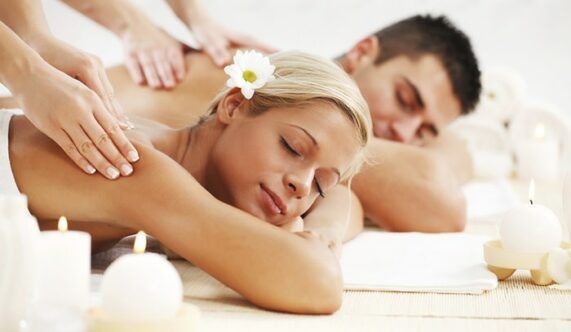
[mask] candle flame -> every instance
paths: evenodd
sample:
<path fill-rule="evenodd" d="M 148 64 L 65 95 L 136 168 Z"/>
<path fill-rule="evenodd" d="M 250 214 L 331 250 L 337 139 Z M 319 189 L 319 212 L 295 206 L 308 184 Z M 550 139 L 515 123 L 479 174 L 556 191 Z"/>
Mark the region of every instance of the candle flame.
<path fill-rule="evenodd" d="M 531 179 L 530 183 L 529 188 L 528 196 L 531 203 L 532 205 L 533 203 L 534 196 L 535 190 L 535 183 L 534 179 Z"/>
<path fill-rule="evenodd" d="M 538 123 L 534 130 L 534 137 L 538 139 L 541 139 L 545 137 L 545 125 L 542 123 Z"/>
<path fill-rule="evenodd" d="M 68 229 L 68 224 L 67 220 L 65 216 L 61 216 L 58 221 L 58 230 L 62 232 L 66 232 Z"/>
<path fill-rule="evenodd" d="M 146 236 L 145 232 L 141 231 L 139 231 L 136 236 L 135 240 L 134 247 L 133 251 L 138 254 L 143 253 L 145 252 L 146 246 Z"/>

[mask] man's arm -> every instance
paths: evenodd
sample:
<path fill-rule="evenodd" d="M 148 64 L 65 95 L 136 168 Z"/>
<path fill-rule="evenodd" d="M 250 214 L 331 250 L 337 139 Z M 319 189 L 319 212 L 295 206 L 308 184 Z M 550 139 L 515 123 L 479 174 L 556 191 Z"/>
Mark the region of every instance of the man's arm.
<path fill-rule="evenodd" d="M 382 228 L 393 231 L 448 232 L 462 231 L 466 221 L 466 204 L 461 185 L 466 178 L 464 174 L 466 168 L 471 169 L 469 159 L 464 162 L 457 161 L 452 168 L 444 153 L 436 152 L 428 148 L 420 148 L 378 139 L 374 139 L 370 147 L 370 153 L 372 164 L 365 167 L 356 177 L 353 182 L 353 189 L 359 198 L 365 211 L 365 216 Z"/>

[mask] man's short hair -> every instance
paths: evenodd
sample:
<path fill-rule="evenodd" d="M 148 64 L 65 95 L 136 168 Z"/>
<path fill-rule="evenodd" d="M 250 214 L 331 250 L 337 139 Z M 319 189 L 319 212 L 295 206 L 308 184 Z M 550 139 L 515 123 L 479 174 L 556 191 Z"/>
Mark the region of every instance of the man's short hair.
<path fill-rule="evenodd" d="M 468 37 L 456 27 L 444 16 L 417 15 L 400 21 L 378 31 L 373 35 L 378 39 L 381 50 L 375 63 L 380 64 L 396 56 L 405 55 L 413 59 L 428 54 L 435 55 L 442 63 L 452 83 L 453 92 L 461 102 L 461 113 L 466 114 L 472 111 L 477 103 L 481 92 L 480 73 L 477 60 Z"/>

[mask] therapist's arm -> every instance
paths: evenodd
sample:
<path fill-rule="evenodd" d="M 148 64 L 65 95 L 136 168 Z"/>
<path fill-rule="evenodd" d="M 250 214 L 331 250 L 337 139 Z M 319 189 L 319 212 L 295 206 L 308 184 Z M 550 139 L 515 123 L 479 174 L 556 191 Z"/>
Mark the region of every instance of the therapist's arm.
<path fill-rule="evenodd" d="M 56 39 L 50 34 L 39 0 L 5 0 L 0 2 L 0 19 L 3 23 L 2 39 L 6 41 L 2 46 L 4 54 L 14 53 L 21 58 L 13 71 L 21 75 L 7 74 L 4 81 L 21 106 L 25 114 L 37 128 L 56 142 L 81 169 L 90 174 L 98 171 L 110 179 L 115 179 L 121 175 L 129 175 L 132 171 L 132 166 L 128 163 L 138 161 L 138 153 L 121 130 L 130 126 L 113 94 L 113 90 L 99 60 Z M 44 61 L 40 61 L 34 54 L 19 38 L 21 38 L 39 54 Z M 8 50 L 9 45 L 14 46 L 14 50 Z"/>
<path fill-rule="evenodd" d="M 168 0 L 169 4 L 175 13 L 187 26 L 192 31 L 193 35 L 202 48 L 205 53 L 208 54 L 215 64 L 221 67 L 231 62 L 232 52 L 232 48 L 252 48 L 267 53 L 271 53 L 276 51 L 276 49 L 268 45 L 257 40 L 251 36 L 236 32 L 235 29 L 229 29 L 219 24 L 217 20 L 209 15 L 206 9 L 199 0 Z"/>
<path fill-rule="evenodd" d="M 128 1 L 124 0 L 62 0 L 67 4 L 112 32 L 120 39 L 123 45 L 125 56 L 125 64 L 132 79 L 139 84 L 145 84 L 155 89 L 174 88 L 185 76 L 186 71 L 183 50 L 184 46 L 178 41 L 154 25 L 146 15 Z"/>

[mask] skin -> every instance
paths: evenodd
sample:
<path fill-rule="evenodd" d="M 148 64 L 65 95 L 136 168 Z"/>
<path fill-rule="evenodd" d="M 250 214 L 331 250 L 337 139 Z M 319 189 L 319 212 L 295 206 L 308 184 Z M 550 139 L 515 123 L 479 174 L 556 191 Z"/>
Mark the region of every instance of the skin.
<path fill-rule="evenodd" d="M 292 233 L 275 226 L 287 226 L 298 220 L 301 213 L 314 206 L 306 218 L 313 225 L 323 217 L 335 229 L 345 232 L 347 225 L 346 213 L 335 219 L 315 205 L 319 194 L 318 181 L 325 195 L 336 201 L 350 193 L 337 184 L 336 168 L 343 174 L 361 147 L 356 142 L 345 138 L 354 135 L 354 128 L 347 116 L 331 104 L 320 102 L 297 108 L 275 108 L 255 117 L 249 115 L 247 103 L 237 90 L 233 90 L 220 102 L 217 114 L 198 127 L 175 130 L 143 120 L 137 122 L 137 128 L 128 134 L 141 153 L 142 158 L 135 166 L 137 171 L 118 182 L 107 181 L 99 175 L 92 176 L 82 173 L 49 138 L 42 134 L 23 116 L 15 116 L 11 121 L 9 142 L 10 159 L 18 189 L 28 196 L 30 210 L 38 219 L 42 230 L 55 228 L 57 218 L 63 213 L 72 221 L 70 229 L 80 229 L 91 233 L 95 250 L 100 250 L 141 228 L 176 252 L 240 293 L 253 303 L 268 309 L 300 313 L 332 313 L 340 307 L 342 284 L 334 244 L 315 231 Z M 266 198 L 262 185 L 280 197 L 287 209 L 280 213 Z M 302 156 L 294 154 L 284 144 L 284 140 Z M 362 219 L 357 206 L 352 215 Z M 307 133 L 314 137 L 316 146 Z"/>
<path fill-rule="evenodd" d="M 28 118 L 43 132 L 56 142 L 81 169 L 90 174 L 98 171 L 111 179 L 133 172 L 130 162 L 135 162 L 138 158 L 137 152 L 121 130 L 129 127 L 128 122 L 113 95 L 113 91 L 100 60 L 58 40 L 51 35 L 39 0 L 0 1 L 0 81 L 7 86 Z M 98 149 L 92 149 L 88 155 L 78 142 L 97 145 Z"/>
<path fill-rule="evenodd" d="M 461 185 L 471 178 L 472 170 L 471 161 L 467 148 L 463 142 L 445 130 L 445 126 L 460 115 L 460 103 L 452 91 L 451 84 L 442 65 L 434 55 L 426 55 L 413 59 L 404 56 L 397 56 L 379 65 L 373 64 L 382 48 L 373 37 L 367 37 L 355 45 L 338 62 L 345 70 L 352 75 L 365 97 L 372 112 L 373 126 L 376 137 L 371 145 L 370 155 L 376 163 L 367 167 L 355 177 L 352 189 L 363 204 L 366 217 L 376 225 L 392 231 L 453 232 L 462 230 L 466 222 L 466 204 Z M 186 66 L 191 69 L 184 80 L 172 91 L 156 91 L 133 83 L 124 66 L 110 68 L 107 73 L 115 88 L 117 98 L 129 114 L 134 114 L 178 128 L 194 123 L 199 119 L 210 100 L 225 83 L 227 76 L 213 64 L 207 56 L 196 52 L 191 52 L 185 55 Z M 420 102 L 415 101 L 415 89 L 424 106 L 419 108 Z M 362 228 L 362 221 L 356 221 L 354 230 Z M 439 132 L 434 138 L 431 127 Z M 408 208 L 412 201 L 415 205 L 415 209 Z M 405 103 L 399 102 L 400 93 Z"/>

